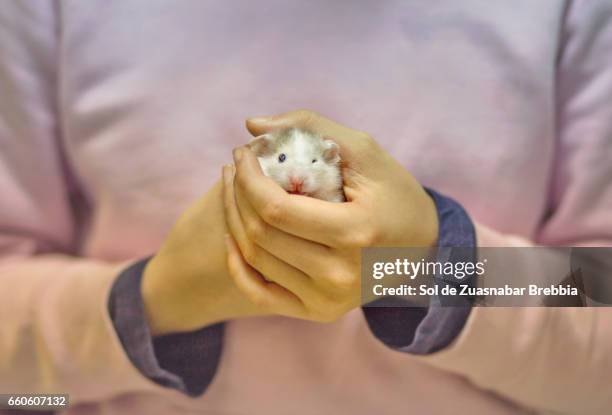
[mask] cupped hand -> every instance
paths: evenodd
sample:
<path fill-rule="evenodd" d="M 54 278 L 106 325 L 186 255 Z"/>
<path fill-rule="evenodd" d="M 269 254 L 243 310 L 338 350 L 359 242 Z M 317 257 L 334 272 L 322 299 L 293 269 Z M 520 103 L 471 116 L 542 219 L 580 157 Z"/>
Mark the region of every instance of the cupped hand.
<path fill-rule="evenodd" d="M 227 165 L 224 169 L 224 195 L 225 217 L 232 236 L 227 242 L 229 271 L 237 286 L 258 306 L 274 313 L 318 321 L 333 321 L 361 303 L 360 264 L 361 248 L 375 246 L 427 247 L 435 245 L 438 232 L 437 215 L 433 201 L 411 174 L 387 153 L 367 134 L 343 126 L 310 111 L 297 111 L 275 116 L 247 120 L 247 127 L 254 137 L 279 128 L 294 127 L 307 129 L 334 141 L 340 146 L 346 203 L 333 203 L 303 196 L 288 194 L 271 179 L 263 175 L 256 157 L 247 147 L 234 149 L 235 168 Z"/>

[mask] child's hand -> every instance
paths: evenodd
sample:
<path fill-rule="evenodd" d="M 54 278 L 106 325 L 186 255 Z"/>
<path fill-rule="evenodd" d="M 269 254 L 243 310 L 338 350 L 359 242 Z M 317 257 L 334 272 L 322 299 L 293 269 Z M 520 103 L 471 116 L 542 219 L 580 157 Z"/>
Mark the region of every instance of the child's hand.
<path fill-rule="evenodd" d="M 289 195 L 270 179 L 263 175 L 255 155 L 245 147 L 234 151 L 235 170 L 229 165 L 224 170 L 225 217 L 234 240 L 228 241 L 228 263 L 230 273 L 239 287 L 255 303 L 271 312 L 318 321 L 335 320 L 349 310 L 361 304 L 360 285 L 360 248 L 370 246 L 406 246 L 425 247 L 435 245 L 438 231 L 437 214 L 432 200 L 415 179 L 371 138 L 362 132 L 349 129 L 308 111 L 298 111 L 278 116 L 248 120 L 247 126 L 253 135 L 259 135 L 273 129 L 291 126 L 308 129 L 340 144 L 343 163 L 344 188 L 347 203 L 332 203 L 302 196 Z"/>

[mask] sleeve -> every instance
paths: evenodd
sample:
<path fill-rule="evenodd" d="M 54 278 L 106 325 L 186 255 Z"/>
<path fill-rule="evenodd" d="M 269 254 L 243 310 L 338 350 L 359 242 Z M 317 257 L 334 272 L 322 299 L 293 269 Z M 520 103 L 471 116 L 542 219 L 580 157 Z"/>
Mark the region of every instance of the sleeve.
<path fill-rule="evenodd" d="M 461 331 L 471 311 L 472 302 L 466 301 L 453 307 L 441 306 L 434 303 L 427 308 L 419 307 L 413 307 L 409 304 L 398 304 L 392 307 L 383 307 L 372 304 L 363 307 L 364 316 L 372 333 L 383 343 L 396 350 L 419 355 L 426 355 L 442 349 L 450 344 Z M 438 258 L 442 262 L 474 261 L 476 257 L 476 237 L 473 223 L 462 206 L 452 199 L 444 196 L 430 189 L 425 189 L 435 202 L 439 224 L 438 247 L 447 249 L 440 249 L 440 255 L 449 255 L 444 259 Z M 452 251 L 454 247 L 461 248 L 469 248 Z M 464 258 L 467 254 L 471 258 Z"/>
<path fill-rule="evenodd" d="M 567 414 L 602 414 L 612 412 L 612 310 L 608 307 L 491 308 L 474 307 L 463 330 L 450 346 L 436 353 L 418 358 L 439 368 L 465 376 L 477 386 L 490 390 L 531 408 Z M 569 3 L 563 29 L 557 72 L 557 159 L 550 194 L 549 210 L 533 240 L 500 233 L 476 223 L 479 246 L 612 246 L 612 100 L 612 2 L 605 0 L 591 0 Z M 525 262 L 514 264 L 519 274 L 522 267 L 539 266 Z"/>
<path fill-rule="evenodd" d="M 112 286 L 109 302 L 109 311 L 114 327 L 131 362 L 145 376 L 158 384 L 176 389 L 193 397 L 201 395 L 213 380 L 221 357 L 224 323 L 217 323 L 189 333 L 177 333 L 153 338 L 146 321 L 140 286 L 143 272 L 149 258 L 137 262 L 123 271 Z"/>
<path fill-rule="evenodd" d="M 70 199 L 74 189 L 70 184 L 59 138 L 60 125 L 56 102 L 57 76 L 56 57 L 58 53 L 56 2 L 0 1 L 0 285 L 0 390 L 18 393 L 70 393 L 72 404 L 102 400 L 133 391 L 171 393 L 171 389 L 163 388 L 142 375 L 129 360 L 114 329 L 107 307 L 112 284 L 128 263 L 113 263 L 74 257 L 77 235 Z"/>

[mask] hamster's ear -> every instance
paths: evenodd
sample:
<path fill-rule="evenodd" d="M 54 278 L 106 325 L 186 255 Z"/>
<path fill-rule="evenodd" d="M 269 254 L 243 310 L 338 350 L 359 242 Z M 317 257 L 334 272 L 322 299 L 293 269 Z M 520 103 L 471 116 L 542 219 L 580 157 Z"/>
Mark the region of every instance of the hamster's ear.
<path fill-rule="evenodd" d="M 330 140 L 324 140 L 325 149 L 323 152 L 323 158 L 326 162 L 331 163 L 338 163 L 340 160 L 340 150 L 338 145 L 334 141 Z"/>
<path fill-rule="evenodd" d="M 248 147 L 254 152 L 256 156 L 260 157 L 268 155 L 273 153 L 272 136 L 268 134 L 265 134 L 254 138 L 248 143 Z"/>

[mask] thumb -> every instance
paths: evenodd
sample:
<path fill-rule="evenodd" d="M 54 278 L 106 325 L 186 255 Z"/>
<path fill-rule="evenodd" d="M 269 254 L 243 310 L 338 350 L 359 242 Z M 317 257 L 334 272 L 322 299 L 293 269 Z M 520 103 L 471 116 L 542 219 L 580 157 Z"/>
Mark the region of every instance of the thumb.
<path fill-rule="evenodd" d="M 267 133 L 273 130 L 293 127 L 311 130 L 322 135 L 333 137 L 342 131 L 341 126 L 327 119 L 312 111 L 306 110 L 297 110 L 269 116 L 263 116 L 250 118 L 246 120 L 246 128 L 252 135 L 257 136 Z"/>
<path fill-rule="evenodd" d="M 256 117 L 248 118 L 245 124 L 248 131 L 255 137 L 262 135 L 269 132 L 271 130 L 276 128 L 270 125 L 270 121 L 272 117 L 261 117 Z"/>
<path fill-rule="evenodd" d="M 269 116 L 261 116 L 249 118 L 246 121 L 246 128 L 255 137 L 268 133 L 274 130 L 286 128 L 294 126 L 299 123 L 297 117 L 294 116 L 294 113 L 285 113 Z"/>

